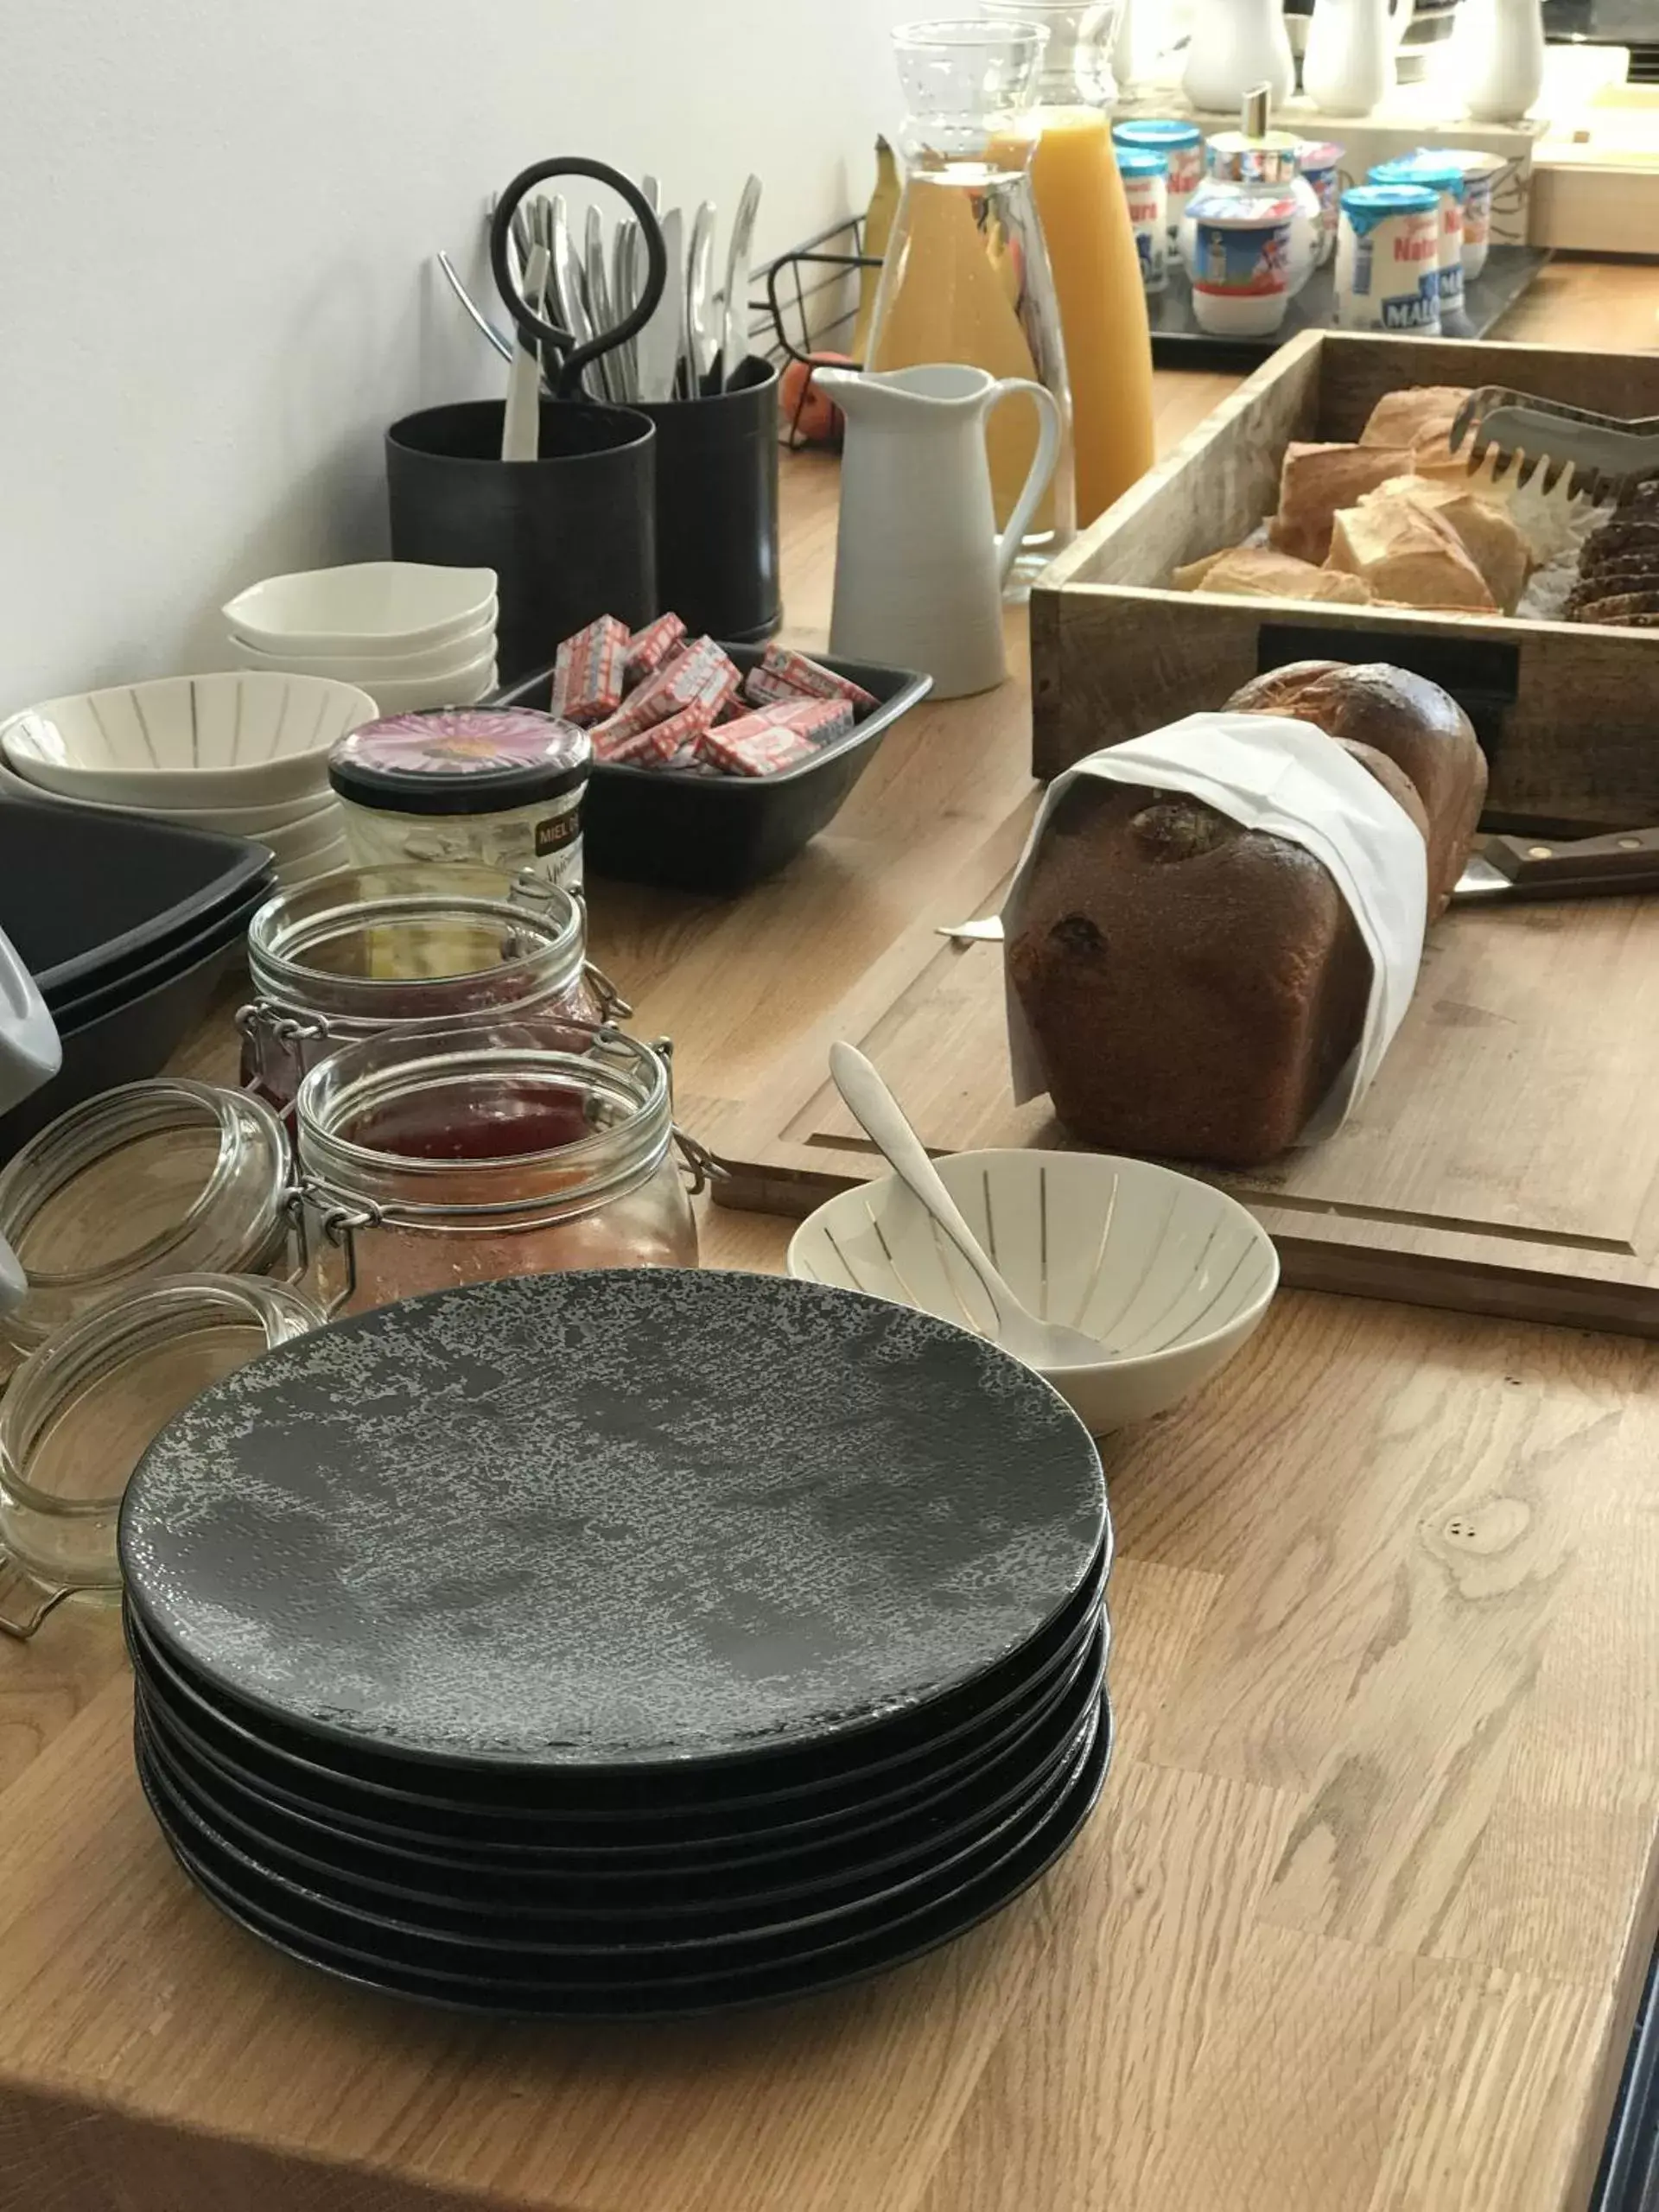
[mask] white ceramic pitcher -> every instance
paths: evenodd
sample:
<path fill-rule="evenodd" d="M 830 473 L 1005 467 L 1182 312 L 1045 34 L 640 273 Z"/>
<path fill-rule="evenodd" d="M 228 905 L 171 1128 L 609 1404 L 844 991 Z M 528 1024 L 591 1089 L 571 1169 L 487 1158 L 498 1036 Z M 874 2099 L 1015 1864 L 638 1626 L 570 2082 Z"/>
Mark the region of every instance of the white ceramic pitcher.
<path fill-rule="evenodd" d="M 836 656 L 914 668 L 932 675 L 937 697 L 959 696 L 992 688 L 1006 677 L 1001 593 L 1033 516 L 1052 479 L 1062 442 L 1062 420 L 1058 403 L 1044 385 L 1022 378 L 996 379 L 977 367 L 939 364 L 870 374 L 820 367 L 814 381 L 844 413 L 847 423 L 830 650 Z M 1002 536 L 997 537 L 983 425 L 993 406 L 1023 394 L 1040 410 L 1040 435 L 1033 467 Z"/>
<path fill-rule="evenodd" d="M 1397 77 L 1396 52 L 1414 16 L 1414 0 L 1316 0 L 1302 67 L 1302 87 L 1318 109 L 1327 114 L 1359 117 L 1367 116 L 1395 90 Z"/>

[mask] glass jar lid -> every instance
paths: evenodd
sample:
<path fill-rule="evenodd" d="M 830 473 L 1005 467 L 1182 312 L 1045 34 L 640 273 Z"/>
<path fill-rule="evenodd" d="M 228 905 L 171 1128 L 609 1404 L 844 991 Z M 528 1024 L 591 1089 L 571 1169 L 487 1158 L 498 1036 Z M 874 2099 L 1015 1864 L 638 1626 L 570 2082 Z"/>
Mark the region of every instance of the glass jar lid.
<path fill-rule="evenodd" d="M 329 779 L 335 791 L 356 805 L 409 814 L 445 815 L 493 813 L 549 799 L 585 785 L 592 766 L 592 743 L 584 731 L 554 715 L 529 709 L 447 708 L 389 716 L 365 724 L 336 743 L 329 756 Z"/>
<path fill-rule="evenodd" d="M 343 1048 L 318 1066 L 302 1084 L 298 1099 L 298 1151 L 306 1185 L 334 1204 L 370 1209 L 381 1219 L 415 1227 L 457 1227 L 503 1217 L 560 1217 L 608 1202 L 654 1173 L 672 1136 L 671 1078 L 664 1052 L 614 1028 L 542 1020 L 467 1023 L 422 1030 L 397 1029 Z"/>
<path fill-rule="evenodd" d="M 344 869 L 276 895 L 257 910 L 249 928 L 249 967 L 262 1000 L 289 1013 L 377 1027 L 393 1022 L 419 1024 L 493 1007 L 524 1007 L 572 988 L 582 975 L 586 934 L 584 910 L 571 894 L 540 878 L 534 882 L 532 904 L 518 901 L 495 869 L 446 863 L 439 867 L 395 865 Z"/>
<path fill-rule="evenodd" d="M 26 1299 L 0 1322 L 0 1342 L 24 1352 L 90 1307 L 156 1275 L 188 1273 L 256 1274 L 275 1260 L 285 1241 L 290 1164 L 287 1139 L 276 1114 L 258 1098 L 185 1079 L 163 1077 L 119 1087 L 80 1103 L 29 1140 L 0 1173 L 0 1236 L 11 1246 L 27 1276 Z"/>
<path fill-rule="evenodd" d="M 117 1522 L 127 1480 L 155 1436 L 203 1389 L 269 1349 L 321 1325 L 323 1316 L 315 1300 L 288 1286 L 252 1278 L 205 1274 L 169 1278 L 139 1287 L 87 1312 L 40 1344 L 20 1365 L 0 1405 L 0 1559 L 10 1570 L 0 1618 L 13 1633 L 29 1634 L 54 1603 L 73 1590 L 118 1586 Z M 33 1593 L 20 1620 L 17 1598 L 25 1588 Z"/>

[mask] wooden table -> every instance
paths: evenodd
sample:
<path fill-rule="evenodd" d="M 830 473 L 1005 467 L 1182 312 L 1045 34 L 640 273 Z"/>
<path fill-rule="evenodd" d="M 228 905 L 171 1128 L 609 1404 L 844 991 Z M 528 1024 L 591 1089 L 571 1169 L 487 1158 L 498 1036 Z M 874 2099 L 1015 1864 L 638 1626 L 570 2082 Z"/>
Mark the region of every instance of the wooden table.
<path fill-rule="evenodd" d="M 1111 1589 L 1119 1752 L 1102 1808 L 1057 1872 L 997 1921 L 929 1961 L 837 1998 L 709 2027 L 603 2033 L 480 2028 L 353 1993 L 265 1954 L 191 1891 L 168 1860 L 130 1772 L 126 1675 L 108 1609 L 66 1607 L 30 1646 L 0 1651 L 0 2207 L 67 2212 L 414 2212 L 468 2205 L 548 2212 L 1548 2212 L 1586 2201 L 1659 1910 L 1659 1394 L 1644 1344 L 1355 1301 L 1285 1295 L 1246 1354 L 1201 1401 L 1107 1447 L 1120 1555 Z M 971 900 L 1028 788 L 1027 708 L 1017 682 L 988 698 L 924 711 L 887 744 L 840 820 L 785 876 L 735 907 L 608 890 L 595 898 L 601 956 L 632 988 L 645 1027 L 676 1033 L 687 1118 L 745 1093 L 779 1052 L 800 1042 L 925 901 Z M 1557 268 L 1520 312 L 1516 334 L 1614 343 L 1650 321 L 1659 283 L 1645 270 Z M 791 632 L 822 626 L 833 532 L 834 468 L 808 458 L 790 469 Z M 786 1225 L 718 1211 L 704 1222 L 711 1263 L 778 1268 Z M 1163 377 L 1158 394 L 1166 442 L 1186 429 L 1232 379 Z M 222 1029 L 194 1064 L 227 1064 Z"/>

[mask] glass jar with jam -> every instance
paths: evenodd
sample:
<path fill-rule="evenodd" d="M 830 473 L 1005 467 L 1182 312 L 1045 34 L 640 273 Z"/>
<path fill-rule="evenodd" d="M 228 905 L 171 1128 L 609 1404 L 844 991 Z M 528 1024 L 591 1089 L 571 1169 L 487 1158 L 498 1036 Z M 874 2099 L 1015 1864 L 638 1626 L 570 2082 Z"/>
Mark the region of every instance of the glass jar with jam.
<path fill-rule="evenodd" d="M 249 931 L 249 963 L 257 997 L 242 1015 L 245 1081 L 286 1112 L 308 1073 L 339 1046 L 403 1027 L 482 1016 L 554 1018 L 597 1025 L 628 1010 L 606 979 L 586 961 L 586 913 L 578 898 L 537 874 L 510 881 L 493 870 L 448 865 L 437 872 L 416 866 L 372 866 L 342 870 L 276 895 L 257 912 Z"/>
<path fill-rule="evenodd" d="M 696 1265 L 696 1223 L 676 1148 L 667 1052 L 607 1026 L 593 1028 L 540 1018 L 391 1029 L 335 1052 L 308 1075 L 298 1095 L 296 1144 L 321 1294 L 341 1313 L 363 1312 L 420 1293 L 513 1275 L 602 1268 Z"/>

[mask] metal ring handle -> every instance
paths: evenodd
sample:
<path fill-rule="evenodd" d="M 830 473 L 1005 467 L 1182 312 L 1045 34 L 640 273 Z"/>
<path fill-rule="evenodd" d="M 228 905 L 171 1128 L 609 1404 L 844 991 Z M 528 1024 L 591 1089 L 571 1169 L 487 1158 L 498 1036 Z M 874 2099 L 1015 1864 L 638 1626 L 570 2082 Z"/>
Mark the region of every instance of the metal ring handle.
<path fill-rule="evenodd" d="M 490 226 L 489 248 L 492 273 L 503 302 L 522 336 L 532 344 L 550 346 L 562 359 L 555 394 L 563 400 L 580 397 L 580 378 L 587 366 L 639 334 L 654 314 L 665 289 L 668 276 L 667 253 L 660 226 L 642 190 L 620 171 L 603 162 L 581 156 L 561 156 L 531 165 L 514 178 L 499 198 Z M 512 219 L 521 200 L 537 185 L 561 176 L 581 176 L 607 186 L 623 199 L 640 225 L 646 247 L 648 265 L 645 288 L 639 303 L 624 321 L 584 346 L 576 346 L 573 332 L 558 328 L 529 307 L 512 280 L 506 247 Z"/>

